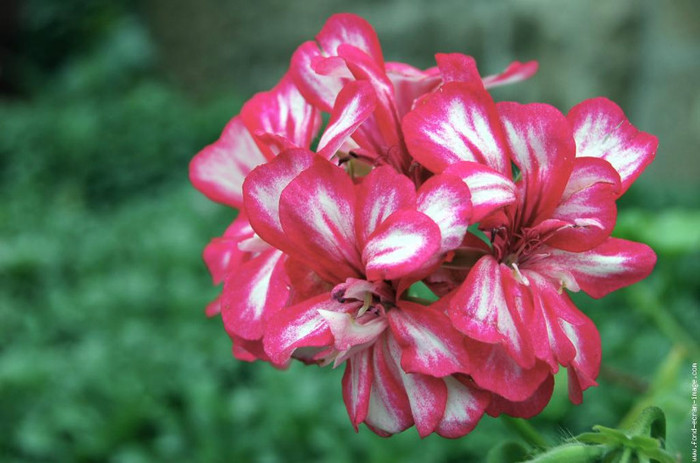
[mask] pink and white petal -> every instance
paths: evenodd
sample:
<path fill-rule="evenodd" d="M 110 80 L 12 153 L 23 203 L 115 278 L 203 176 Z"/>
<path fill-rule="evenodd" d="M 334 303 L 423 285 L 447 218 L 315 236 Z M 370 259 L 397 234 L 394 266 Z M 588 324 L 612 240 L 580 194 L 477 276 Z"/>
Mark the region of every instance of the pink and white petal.
<path fill-rule="evenodd" d="M 570 125 L 564 116 L 555 107 L 545 104 L 535 103 L 524 105 L 511 102 L 502 102 L 497 104 L 514 160 L 522 176 L 525 200 L 522 223 L 533 224 L 549 216 L 557 205 L 564 191 L 572 171 L 575 157 L 575 144 Z"/>
<path fill-rule="evenodd" d="M 286 305 L 289 295 L 288 285 L 284 269 L 284 253 L 275 249 L 271 249 L 242 264 L 236 271 L 228 274 L 223 290 L 221 306 L 224 326 L 228 332 L 249 340 L 260 339 L 263 334 L 266 320 Z"/>
<path fill-rule="evenodd" d="M 511 179 L 482 164 L 466 161 L 454 163 L 442 172 L 444 173 L 457 176 L 469 187 L 472 205 L 472 212 L 471 223 L 476 223 L 496 210 L 513 203 L 516 198 L 516 187 Z"/>
<path fill-rule="evenodd" d="M 347 351 L 354 347 L 364 345 L 374 341 L 386 329 L 388 322 L 382 317 L 378 317 L 365 323 L 359 323 L 355 318 L 354 313 L 319 310 L 320 315 L 324 318 L 332 333 L 334 338 L 334 348 L 340 351 Z M 361 307 L 361 302 L 357 302 L 357 309 Z"/>
<path fill-rule="evenodd" d="M 343 398 L 352 424 L 357 433 L 358 425 L 366 419 L 369 407 L 369 401 L 373 380 L 374 372 L 372 364 L 372 349 L 366 349 L 357 353 L 348 359 L 342 381 Z"/>
<path fill-rule="evenodd" d="M 486 88 L 493 88 L 499 86 L 515 83 L 528 79 L 536 73 L 538 68 L 538 61 L 530 61 L 523 63 L 518 61 L 514 61 L 501 73 L 484 77 L 483 82 Z"/>
<path fill-rule="evenodd" d="M 554 375 L 549 375 L 532 396 L 523 401 L 517 402 L 510 401 L 496 394 L 493 394 L 489 405 L 486 411 L 491 417 L 497 417 L 502 414 L 506 414 L 515 417 L 526 419 L 532 418 L 540 413 L 548 404 L 552 395 L 554 386 Z"/>
<path fill-rule="evenodd" d="M 399 372 L 399 367 L 393 359 L 387 345 L 388 334 L 384 334 L 371 349 L 372 354 L 373 381 L 369 401 L 369 409 L 365 421 L 369 428 L 383 436 L 388 436 L 402 431 L 414 424 L 410 403 Z"/>
<path fill-rule="evenodd" d="M 393 84 L 394 90 L 394 98 L 399 118 L 401 118 L 412 109 L 415 100 L 422 96 L 435 90 L 441 83 L 440 73 L 436 67 L 430 68 L 424 71 L 404 63 L 394 62 L 387 62 L 386 67 L 387 75 Z"/>
<path fill-rule="evenodd" d="M 469 354 L 463 343 L 463 335 L 454 329 L 448 317 L 442 312 L 434 308 L 424 306 L 406 301 L 399 301 L 399 308 L 395 310 L 390 310 L 387 314 L 392 333 L 402 350 L 401 363 L 402 369 L 408 373 L 419 373 L 438 377 L 442 377 L 457 373 L 469 374 L 471 366 L 469 359 Z"/>
<path fill-rule="evenodd" d="M 356 243 L 354 218 L 355 204 L 355 194 L 353 182 L 343 169 L 316 155 L 311 166 L 291 181 L 281 194 L 279 205 L 280 220 L 287 240 L 287 252 L 313 269 L 323 278 L 330 282 L 341 282 L 350 277 L 360 277 L 362 265 Z"/>
<path fill-rule="evenodd" d="M 338 53 L 345 61 L 348 68 L 353 75 L 355 79 L 369 82 L 373 86 L 377 99 L 374 121 L 387 146 L 392 146 L 400 143 L 400 125 L 394 103 L 394 91 L 393 86 L 382 67 L 378 66 L 365 52 L 351 45 L 341 44 L 338 48 Z"/>
<path fill-rule="evenodd" d="M 473 83 L 476 85 L 481 85 L 482 81 L 476 65 L 476 62 L 473 57 L 457 53 L 439 53 L 435 55 L 436 61 L 444 83 L 453 82 L 462 82 Z"/>
<path fill-rule="evenodd" d="M 442 419 L 437 427 L 436 431 L 440 436 L 448 438 L 456 438 L 461 437 L 471 432 L 478 423 L 482 416 L 490 400 L 490 394 L 475 387 L 468 378 L 457 376 L 451 376 L 443 378 L 448 391 L 447 401 Z"/>
<path fill-rule="evenodd" d="M 502 346 L 483 343 L 466 338 L 465 344 L 470 354 L 473 364 L 480 366 L 472 371 L 471 376 L 479 388 L 495 393 L 510 401 L 519 402 L 527 400 L 534 394 L 551 373 L 549 366 L 545 362 L 537 361 L 532 368 L 521 368 Z"/>
<path fill-rule="evenodd" d="M 381 47 L 376 33 L 371 25 L 364 19 L 356 15 L 348 13 L 340 13 L 332 16 L 327 20 L 322 29 L 316 37 L 319 44 L 327 55 L 337 55 L 339 47 L 344 44 L 351 45 L 361 50 L 371 57 L 378 67 L 383 69 L 384 63 Z"/>
<path fill-rule="evenodd" d="M 423 213 L 411 210 L 400 210 L 390 215 L 369 237 L 362 253 L 362 260 L 364 264 L 365 274 L 368 280 L 389 280 L 399 278 L 421 269 L 439 251 L 441 242 L 440 229 L 430 218 Z"/>
<path fill-rule="evenodd" d="M 337 97 L 328 125 L 319 142 L 317 152 L 326 159 L 330 159 L 343 144 L 348 137 L 372 114 L 376 105 L 376 96 L 370 83 L 360 81 L 354 81 L 346 84 Z"/>
<path fill-rule="evenodd" d="M 417 193 L 417 210 L 428 216 L 438 225 L 441 235 L 440 253 L 444 253 L 456 249 L 462 243 L 469 224 L 472 222 L 472 205 L 470 199 L 470 190 L 456 175 L 440 174 L 431 177 L 421 186 Z"/>
<path fill-rule="evenodd" d="M 254 232 L 245 214 L 239 212 L 238 216 L 227 229 L 222 237 L 213 238 L 210 242 L 204 249 L 202 257 L 212 277 L 214 285 L 221 283 L 225 278 L 228 272 L 236 268 L 252 256 L 246 251 L 239 249 L 239 242 L 247 240 L 255 236 Z"/>
<path fill-rule="evenodd" d="M 292 57 L 289 72 L 294 82 L 305 99 L 320 110 L 327 112 L 331 112 L 336 98 L 343 86 L 345 79 L 330 75 L 330 76 L 318 74 L 315 67 L 320 60 L 324 59 L 322 54 L 317 45 L 314 41 L 308 41 L 299 46 L 294 53 Z"/>
<path fill-rule="evenodd" d="M 243 105 L 241 112 L 241 117 L 245 125 L 255 139 L 260 134 L 273 134 L 287 139 L 294 145 L 301 148 L 308 148 L 316 135 L 320 126 L 321 120 L 319 111 L 308 103 L 303 97 L 294 83 L 290 75 L 285 75 L 272 90 L 265 92 L 260 92 Z M 266 154 L 268 158 L 272 158 L 274 154 L 263 140 L 257 139 L 256 141 L 262 152 Z"/>
<path fill-rule="evenodd" d="M 647 277 L 651 272 L 656 262 L 656 256 L 653 250 L 644 244 L 615 238 L 609 238 L 591 251 L 575 253 L 553 249 L 549 250 L 550 255 L 548 259 L 560 268 L 568 269 L 580 288 L 594 298 L 600 298 L 613 291 L 635 283 Z"/>
<path fill-rule="evenodd" d="M 284 152 L 266 164 L 262 165 L 250 172 L 243 185 L 243 195 L 246 212 L 252 227 L 260 237 L 278 249 L 286 249 L 288 241 L 282 228 L 279 216 L 279 203 L 282 192 L 296 176 L 311 165 L 315 156 L 312 152 L 302 149 L 295 149 Z"/>
<path fill-rule="evenodd" d="M 658 146 L 658 140 L 655 136 L 639 130 L 630 123 L 620 107 L 613 102 L 605 98 L 600 97 L 587 100 L 573 107 L 568 114 L 567 118 L 573 127 L 577 150 L 577 156 L 584 156 L 602 158 L 609 162 L 619 173 L 621 180 L 621 189 L 619 194 L 622 195 L 643 171 L 653 160 Z"/>
<path fill-rule="evenodd" d="M 342 310 L 341 304 L 331 298 L 330 293 L 326 293 L 279 311 L 269 319 L 265 329 L 263 340 L 265 351 L 274 362 L 284 363 L 290 359 L 296 349 L 310 347 L 329 347 L 333 345 L 333 336 L 325 320 L 320 314 L 319 310 L 337 311 Z"/>
<path fill-rule="evenodd" d="M 356 235 L 358 240 L 358 245 L 362 247 L 369 237 L 377 228 L 383 222 L 392 214 L 401 209 L 415 209 L 416 199 L 415 187 L 412 181 L 407 177 L 398 173 L 392 166 L 382 166 L 374 169 L 365 177 L 357 188 L 357 196 L 355 218 Z"/>
<path fill-rule="evenodd" d="M 584 324 L 574 325 L 562 321 L 563 328 L 576 349 L 576 355 L 574 359 L 570 364 L 566 365 L 568 376 L 568 389 L 570 400 L 575 404 L 580 404 L 583 400 L 582 395 L 582 391 L 593 386 L 597 386 L 596 379 L 599 373 L 602 353 L 601 341 L 599 333 L 593 322 L 589 318 Z"/>
<path fill-rule="evenodd" d="M 601 243 L 608 237 L 614 228 L 617 212 L 615 201 L 618 197 L 619 185 L 619 176 L 609 163 L 602 159 L 585 157 L 575 159 L 574 166 L 572 173 L 561 200 L 552 214 L 552 219 L 568 222 L 570 226 L 561 229 L 553 234 L 546 242 L 549 246 L 573 252 L 580 252 L 589 250 Z"/>
<path fill-rule="evenodd" d="M 266 159 L 243 124 L 240 116 L 236 116 L 227 124 L 218 140 L 200 151 L 191 161 L 189 167 L 189 175 L 191 183 L 201 192 L 210 199 L 239 209 L 243 205 L 242 186 L 246 175 L 257 166 L 264 163 Z"/>
<path fill-rule="evenodd" d="M 508 149 L 498 113 L 491 97 L 483 88 L 481 82 L 468 84 L 460 82 L 453 82 L 444 85 L 437 91 L 423 99 L 404 117 L 402 125 L 406 143 L 410 153 L 417 161 L 430 170 L 437 173 L 441 172 L 450 165 L 462 161 L 471 161 L 488 165 L 500 173 L 509 176 L 511 168 Z"/>
<path fill-rule="evenodd" d="M 528 301 L 512 275 L 512 271 L 506 265 L 499 264 L 492 256 L 488 255 L 481 258 L 470 271 L 466 280 L 459 288 L 450 302 L 448 314 L 454 326 L 460 331 L 475 340 L 490 344 L 502 345 L 508 354 L 519 365 L 524 368 L 530 368 L 534 363 L 534 356 L 526 327 L 524 326 L 521 311 L 527 311 Z"/>
<path fill-rule="evenodd" d="M 430 375 L 406 373 L 402 368 L 397 368 L 398 372 L 409 400 L 412 416 L 420 437 L 425 437 L 433 432 L 443 416 L 447 398 L 447 389 L 443 380 Z M 394 363 L 399 365 L 401 361 L 401 347 L 390 334 L 387 338 L 387 344 Z"/>

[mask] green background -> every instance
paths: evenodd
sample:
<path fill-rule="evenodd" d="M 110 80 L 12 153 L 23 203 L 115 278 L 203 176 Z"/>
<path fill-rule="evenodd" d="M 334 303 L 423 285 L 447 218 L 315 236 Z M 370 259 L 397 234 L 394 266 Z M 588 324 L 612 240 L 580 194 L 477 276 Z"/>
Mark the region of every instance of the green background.
<path fill-rule="evenodd" d="M 697 347 L 700 330 L 700 201 L 698 147 L 700 143 L 700 12 L 691 0 L 591 2 L 525 1 L 291 1 L 79 0 L 3 1 L 0 12 L 0 461 L 150 462 L 155 461 L 306 462 L 455 462 L 480 461 L 490 447 L 516 437 L 500 420 L 487 418 L 467 437 L 452 441 L 433 436 L 420 440 L 414 429 L 385 440 L 362 428 L 354 433 L 340 397 L 341 371 L 296 365 L 285 371 L 234 360 L 220 319 L 205 319 L 203 308 L 217 293 L 199 256 L 208 239 L 222 233 L 235 212 L 208 201 L 187 183 L 187 165 L 194 153 L 215 139 L 226 122 L 254 92 L 267 89 L 280 78 L 296 45 L 311 38 L 333 12 L 350 11 L 361 14 L 376 27 L 387 58 L 429 67 L 434 52 L 462 52 L 476 56 L 483 74 L 497 72 L 512 60 L 539 59 L 541 71 L 530 81 L 494 91 L 496 99 L 550 102 L 564 111 L 585 98 L 604 95 L 619 103 L 636 126 L 660 137 L 657 159 L 620 202 L 617 236 L 647 242 L 658 252 L 659 262 L 650 279 L 597 301 L 577 295 L 576 302 L 598 325 L 603 341 L 603 366 L 598 387 L 585 392 L 583 405 L 573 407 L 566 398 L 565 377 L 560 377 L 551 405 L 531 423 L 554 443 L 599 424 L 615 427 L 639 406 L 654 403 L 667 412 L 670 450 L 686 457 L 690 449 L 690 362 L 700 360 Z"/>

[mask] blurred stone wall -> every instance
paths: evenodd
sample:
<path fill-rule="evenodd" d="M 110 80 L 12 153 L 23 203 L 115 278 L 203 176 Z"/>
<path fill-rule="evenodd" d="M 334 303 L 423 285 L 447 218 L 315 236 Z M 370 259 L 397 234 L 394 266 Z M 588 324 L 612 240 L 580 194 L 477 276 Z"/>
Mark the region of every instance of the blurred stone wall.
<path fill-rule="evenodd" d="M 700 96 L 697 77 L 700 73 L 700 8 L 695 0 L 658 1 L 654 0 L 576 1 L 540 0 L 513 1 L 413 0 L 370 1 L 310 0 L 303 1 L 147 0 L 144 11 L 152 36 L 160 50 L 161 64 L 177 83 L 193 95 L 210 99 L 223 89 L 234 89 L 245 95 L 268 88 L 281 76 L 296 45 L 312 38 L 330 14 L 345 11 L 357 13 L 369 20 L 377 30 L 387 60 L 403 60 L 422 67 L 431 66 L 434 52 L 461 52 L 475 56 L 483 73 L 497 72 L 512 60 L 538 59 L 541 69 L 533 81 L 496 92 L 496 98 L 548 102 L 566 110 L 581 100 L 595 96 L 607 96 L 621 105 L 635 125 L 660 137 L 660 149 L 656 162 L 640 182 L 692 187 L 700 177 L 698 150 L 700 143 Z"/>

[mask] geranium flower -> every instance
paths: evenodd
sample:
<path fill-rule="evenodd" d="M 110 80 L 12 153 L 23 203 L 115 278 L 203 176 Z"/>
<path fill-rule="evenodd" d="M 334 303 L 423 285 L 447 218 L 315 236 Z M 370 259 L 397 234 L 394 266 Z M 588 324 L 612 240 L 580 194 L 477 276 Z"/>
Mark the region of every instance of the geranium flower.
<path fill-rule="evenodd" d="M 402 297 L 407 286 L 431 272 L 461 241 L 467 226 L 471 208 L 468 189 L 460 179 L 449 175 L 434 176 L 417 191 L 411 181 L 388 166 L 375 168 L 356 186 L 344 170 L 307 150 L 290 150 L 251 172 L 244 183 L 245 206 L 253 228 L 261 238 L 288 255 L 287 266 L 293 305 L 276 312 L 267 322 L 264 338 L 265 351 L 273 361 L 281 365 L 293 357 L 310 363 L 347 365 L 343 381 L 343 396 L 354 427 L 363 421 L 378 434 L 389 435 L 415 424 L 422 437 L 433 432 L 454 438 L 472 430 L 486 407 L 489 395 L 475 388 L 468 376 L 470 359 L 459 334 L 442 311 L 411 302 Z"/>
<path fill-rule="evenodd" d="M 561 365 L 568 369 L 570 399 L 579 404 L 582 390 L 595 384 L 601 357 L 600 339 L 594 323 L 575 307 L 565 290 L 583 290 L 595 298 L 645 278 L 652 270 L 656 257 L 647 245 L 609 237 L 616 219 L 615 201 L 654 156 L 656 139 L 635 129 L 616 106 L 604 99 L 590 100 L 574 108 L 567 119 L 556 108 L 543 104 L 494 103 L 480 81 L 466 82 L 449 83 L 420 102 L 402 121 L 408 147 L 416 160 L 434 172 L 458 175 L 478 163 L 491 167 L 494 173 L 510 177 L 512 164 L 517 168 L 515 183 L 517 200 L 501 210 L 483 217 L 479 226 L 489 243 L 467 238 L 462 249 L 471 258 L 463 262 L 467 280 L 451 282 L 458 288 L 450 299 L 448 313 L 455 327 L 467 336 L 470 353 L 481 365 L 471 375 L 478 385 L 503 397 L 502 406 L 532 397 Z"/>
<path fill-rule="evenodd" d="M 300 91 L 310 103 L 322 111 L 330 112 L 339 93 L 349 82 L 358 81 L 369 82 L 377 95 L 377 103 L 373 113 L 354 133 L 341 150 L 341 159 L 345 159 L 349 153 L 371 165 L 389 165 L 409 176 L 418 184 L 425 180 L 422 169 L 414 163 L 406 149 L 400 121 L 417 99 L 438 89 L 442 84 L 459 78 L 459 67 L 455 63 L 474 59 L 463 55 L 436 54 L 438 66 L 423 71 L 407 64 L 398 62 L 385 62 L 378 38 L 372 26 L 363 19 L 355 15 L 345 13 L 331 16 L 316 37 L 316 41 L 308 41 L 298 47 L 292 58 L 290 73 Z M 537 71 L 537 62 L 531 61 L 526 63 L 512 62 L 503 73 L 486 77 L 482 80 L 488 88 L 517 82 L 531 77 Z"/>

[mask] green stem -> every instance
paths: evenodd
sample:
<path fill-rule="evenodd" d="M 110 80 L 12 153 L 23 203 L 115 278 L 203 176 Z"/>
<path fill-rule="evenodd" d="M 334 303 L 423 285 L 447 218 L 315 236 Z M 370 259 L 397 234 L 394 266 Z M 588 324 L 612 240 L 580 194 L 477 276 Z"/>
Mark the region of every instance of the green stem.
<path fill-rule="evenodd" d="M 506 415 L 502 415 L 501 418 L 509 429 L 517 434 L 532 446 L 541 449 L 547 449 L 549 446 L 545 438 L 527 421 L 519 418 L 514 418 Z"/>

